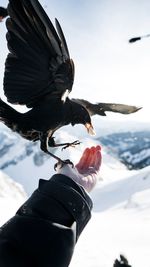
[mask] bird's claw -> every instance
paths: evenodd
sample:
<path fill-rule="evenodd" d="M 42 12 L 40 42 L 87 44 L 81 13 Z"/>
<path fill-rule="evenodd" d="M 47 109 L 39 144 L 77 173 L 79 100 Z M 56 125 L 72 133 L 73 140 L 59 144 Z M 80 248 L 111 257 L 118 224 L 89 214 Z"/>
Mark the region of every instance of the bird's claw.
<path fill-rule="evenodd" d="M 73 169 L 74 165 L 69 159 L 65 160 L 58 160 L 58 161 L 54 166 L 54 170 L 57 171 L 57 169 L 60 169 L 67 164 L 70 164 Z"/>
<path fill-rule="evenodd" d="M 71 143 L 66 144 L 62 149 L 63 150 L 69 147 L 75 147 L 76 145 L 80 145 L 81 142 L 78 140 L 75 141 Z"/>

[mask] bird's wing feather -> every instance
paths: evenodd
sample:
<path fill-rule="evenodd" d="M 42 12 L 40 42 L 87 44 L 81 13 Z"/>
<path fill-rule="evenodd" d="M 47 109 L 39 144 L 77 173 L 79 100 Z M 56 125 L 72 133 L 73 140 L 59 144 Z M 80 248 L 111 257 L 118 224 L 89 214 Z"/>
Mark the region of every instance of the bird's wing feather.
<path fill-rule="evenodd" d="M 7 17 L 8 13 L 7 14 L 7 9 L 3 7 L 0 7 L 0 15 L 1 19 L 2 19 L 6 17 Z M 1 21 L 1 20 L 0 19 L 0 21 Z"/>
<path fill-rule="evenodd" d="M 93 104 L 86 100 L 82 99 L 72 99 L 72 101 L 76 102 L 85 107 L 88 111 L 91 116 L 98 114 L 96 115 L 106 116 L 106 113 L 104 113 L 108 111 L 113 112 L 125 114 L 128 114 L 133 113 L 141 109 L 141 107 L 137 107 L 135 106 L 122 104 L 108 103 L 101 103 Z"/>
<path fill-rule="evenodd" d="M 68 58 L 69 57 L 70 58 L 69 52 L 65 38 L 61 27 L 59 22 L 55 17 L 55 22 L 57 30 L 62 41 L 62 50 L 64 57 Z"/>
<path fill-rule="evenodd" d="M 32 107 L 36 101 L 39 101 L 43 95 L 50 94 L 56 94 L 61 96 L 66 90 L 71 91 L 74 77 L 74 72 L 72 60 L 70 58 L 64 35 L 63 35 L 62 30 L 57 33 L 53 25 L 40 4 L 37 0 L 9 0 L 8 11 L 9 17 L 6 22 L 7 30 L 7 38 L 9 53 L 6 60 L 4 78 L 4 91 L 8 101 L 11 103 L 24 104 Z"/>

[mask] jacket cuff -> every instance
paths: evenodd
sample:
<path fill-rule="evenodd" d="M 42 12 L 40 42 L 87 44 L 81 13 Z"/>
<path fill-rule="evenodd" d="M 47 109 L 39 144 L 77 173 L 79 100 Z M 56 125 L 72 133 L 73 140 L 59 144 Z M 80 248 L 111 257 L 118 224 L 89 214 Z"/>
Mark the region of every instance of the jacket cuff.
<path fill-rule="evenodd" d="M 60 174 L 55 174 L 51 179 L 47 181 L 41 179 L 39 182 L 39 190 L 44 194 L 56 200 L 60 203 L 61 203 L 64 208 L 70 213 L 76 222 L 77 224 L 77 240 L 81 233 L 87 223 L 91 217 L 91 210 L 93 205 L 92 202 L 91 198 L 89 196 L 81 186 L 76 183 L 70 178 L 64 175 Z"/>

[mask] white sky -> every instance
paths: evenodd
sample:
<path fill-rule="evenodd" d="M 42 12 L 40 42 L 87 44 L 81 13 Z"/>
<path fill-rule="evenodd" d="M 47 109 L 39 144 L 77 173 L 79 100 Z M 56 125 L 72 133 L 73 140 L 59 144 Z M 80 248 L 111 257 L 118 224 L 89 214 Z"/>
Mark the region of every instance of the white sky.
<path fill-rule="evenodd" d="M 76 70 L 75 81 L 71 97 L 85 98 L 94 102 L 112 102 L 136 105 L 144 107 L 137 113 L 127 116 L 109 113 L 109 118 L 116 120 L 120 119 L 124 122 L 133 120 L 149 122 L 149 99 L 148 95 L 150 86 L 150 38 L 148 38 L 133 44 L 129 44 L 127 40 L 132 37 L 150 33 L 150 0 L 92 0 L 82 0 L 77 1 L 69 0 L 42 0 L 40 1 L 44 6 L 53 23 L 56 16 L 59 20 L 65 33 L 71 56 L 75 63 Z M 3 81 L 4 64 L 7 53 L 5 34 L 5 23 L 1 23 L 0 26 L 1 39 L 0 44 L 0 80 L 1 96 L 3 97 L 2 85 Z M 6 6 L 8 2 L 7 0 L 0 0 L 0 5 Z"/>

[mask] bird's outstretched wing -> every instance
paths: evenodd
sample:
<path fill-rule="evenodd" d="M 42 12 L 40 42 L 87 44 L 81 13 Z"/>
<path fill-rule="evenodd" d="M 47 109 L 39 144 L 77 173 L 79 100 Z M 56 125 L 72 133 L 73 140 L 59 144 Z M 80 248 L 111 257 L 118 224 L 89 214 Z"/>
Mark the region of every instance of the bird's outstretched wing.
<path fill-rule="evenodd" d="M 88 101 L 81 99 L 70 99 L 75 102 L 76 102 L 81 105 L 85 107 L 88 111 L 91 116 L 94 115 L 98 114 L 96 115 L 106 116 L 106 113 L 104 113 L 108 111 L 115 112 L 124 114 L 128 114 L 133 113 L 141 109 L 141 107 L 139 107 L 128 105 L 123 104 L 107 103 L 101 103 L 93 104 Z"/>
<path fill-rule="evenodd" d="M 8 101 L 14 104 L 24 104 L 31 107 L 46 94 L 57 95 L 61 97 L 68 88 L 69 93 L 72 88 L 74 77 L 74 67 L 73 62 L 70 58 L 64 35 L 60 26 L 59 22 L 55 19 L 57 31 L 55 29 L 49 18 L 38 1 L 39 0 L 9 0 L 8 11 L 9 18 L 7 19 L 6 24 L 8 32 L 6 36 L 8 44 L 9 53 L 6 60 L 4 78 L 4 91 Z"/>

